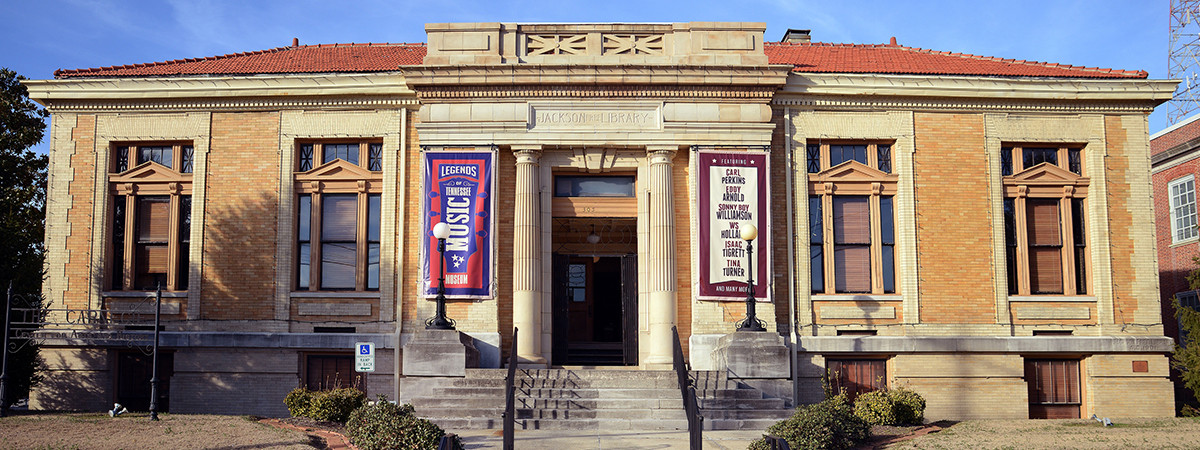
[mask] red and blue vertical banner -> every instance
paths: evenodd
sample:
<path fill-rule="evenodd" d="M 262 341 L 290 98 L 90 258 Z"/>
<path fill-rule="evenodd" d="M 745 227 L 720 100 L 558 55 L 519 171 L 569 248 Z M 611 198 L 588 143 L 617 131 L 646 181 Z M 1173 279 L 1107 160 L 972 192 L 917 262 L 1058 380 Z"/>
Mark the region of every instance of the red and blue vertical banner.
<path fill-rule="evenodd" d="M 758 236 L 753 242 L 754 295 L 757 301 L 768 301 L 768 289 L 770 282 L 770 214 L 769 205 L 770 191 L 768 181 L 769 170 L 767 153 L 754 151 L 732 152 L 698 151 L 699 232 L 699 285 L 698 297 L 703 300 L 725 300 L 744 301 L 747 297 L 747 279 L 750 272 L 746 241 L 742 239 L 741 230 L 744 224 L 753 223 L 758 230 Z"/>
<path fill-rule="evenodd" d="M 445 293 L 447 297 L 468 298 L 491 298 L 495 295 L 494 262 L 494 152 L 448 151 L 426 151 L 424 155 L 423 200 L 421 232 L 423 236 L 421 247 L 424 287 L 424 295 L 428 297 L 437 295 L 442 258 L 438 251 L 438 240 L 433 233 L 433 227 L 441 221 L 449 225 L 450 235 L 445 242 Z"/>

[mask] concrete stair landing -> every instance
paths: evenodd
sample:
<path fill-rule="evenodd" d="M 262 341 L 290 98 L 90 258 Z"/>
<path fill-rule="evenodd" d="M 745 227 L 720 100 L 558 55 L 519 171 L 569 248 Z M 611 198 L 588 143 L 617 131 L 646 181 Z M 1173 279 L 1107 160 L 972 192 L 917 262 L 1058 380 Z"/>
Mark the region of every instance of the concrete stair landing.
<path fill-rule="evenodd" d="M 567 369 L 529 369 L 517 371 L 516 396 L 516 429 L 524 430 L 687 430 L 687 422 L 675 373 L 666 371 Z M 468 369 L 465 377 L 448 380 L 429 395 L 412 399 L 416 413 L 449 430 L 482 429 L 499 429 L 503 427 L 505 369 Z M 695 382 L 705 429 L 762 429 L 792 414 L 781 399 L 768 399 L 759 391 L 726 379 L 722 373 L 694 370 L 690 375 Z"/>

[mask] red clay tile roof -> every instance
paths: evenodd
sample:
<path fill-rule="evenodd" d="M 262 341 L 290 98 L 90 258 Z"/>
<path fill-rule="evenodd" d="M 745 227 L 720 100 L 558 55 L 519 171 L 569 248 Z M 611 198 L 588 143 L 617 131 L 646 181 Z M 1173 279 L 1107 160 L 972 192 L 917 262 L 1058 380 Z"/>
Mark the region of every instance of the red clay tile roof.
<path fill-rule="evenodd" d="M 771 64 L 792 64 L 795 72 L 960 75 L 1019 77 L 1121 78 L 1148 78 L 1148 72 L 1082 67 L 945 52 L 894 45 L 870 45 L 815 43 L 785 43 L 767 42 L 764 50 Z M 375 72 L 395 70 L 400 66 L 421 64 L 426 52 L 425 44 L 355 44 L 351 43 L 282 47 L 266 50 L 209 57 L 87 69 L 61 70 L 55 72 L 55 78 L 88 77 L 123 77 L 189 75 L 224 75 L 341 72 Z"/>
<path fill-rule="evenodd" d="M 376 72 L 396 70 L 399 66 L 421 64 L 426 53 L 425 44 L 395 44 L 389 43 L 353 44 L 329 44 L 279 48 L 209 57 L 87 69 L 59 70 L 55 72 L 55 78 L 196 75 L 226 75 L 288 73 L 364 72 Z"/>
<path fill-rule="evenodd" d="M 764 49 L 771 64 L 792 64 L 795 72 L 916 74 L 929 75 L 967 75 L 1017 77 L 1123 78 L 1148 78 L 1148 73 L 1144 71 L 1131 71 L 1073 66 L 1031 61 L 1006 59 L 907 47 L 891 44 L 868 45 L 819 43 L 789 43 L 767 42 Z"/>

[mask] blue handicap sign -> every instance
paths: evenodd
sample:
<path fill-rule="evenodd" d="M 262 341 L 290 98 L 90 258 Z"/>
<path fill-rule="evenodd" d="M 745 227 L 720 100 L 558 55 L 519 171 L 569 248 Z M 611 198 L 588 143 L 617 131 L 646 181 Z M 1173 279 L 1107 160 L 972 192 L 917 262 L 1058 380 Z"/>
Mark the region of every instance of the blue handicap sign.
<path fill-rule="evenodd" d="M 367 355 L 371 354 L 370 347 L 370 345 L 366 344 L 362 344 L 360 345 L 359 346 L 359 354 L 362 355 Z"/>

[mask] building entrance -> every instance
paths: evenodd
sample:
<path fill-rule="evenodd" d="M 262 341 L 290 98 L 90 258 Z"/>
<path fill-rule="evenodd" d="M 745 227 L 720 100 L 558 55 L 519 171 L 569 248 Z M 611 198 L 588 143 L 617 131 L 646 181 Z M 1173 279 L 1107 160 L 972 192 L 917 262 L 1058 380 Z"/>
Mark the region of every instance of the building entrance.
<path fill-rule="evenodd" d="M 554 233 L 566 239 L 570 233 L 564 230 L 574 227 L 586 230 L 583 245 L 560 245 L 553 255 L 553 342 L 552 365 L 637 365 L 637 279 L 636 256 L 633 252 L 634 220 L 607 220 L 597 232 L 590 226 L 595 219 L 576 219 L 563 222 L 564 233 Z M 589 246 L 595 246 L 596 253 L 583 253 Z M 626 226 L 612 226 L 621 222 L 631 222 Z M 617 253 L 613 250 L 628 250 L 630 253 Z M 603 243 L 605 236 L 609 242 Z"/>

